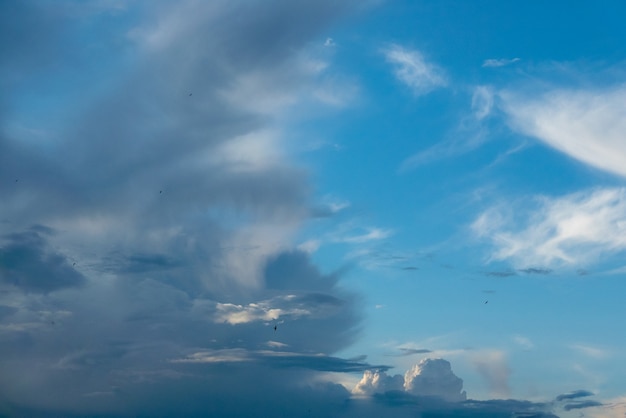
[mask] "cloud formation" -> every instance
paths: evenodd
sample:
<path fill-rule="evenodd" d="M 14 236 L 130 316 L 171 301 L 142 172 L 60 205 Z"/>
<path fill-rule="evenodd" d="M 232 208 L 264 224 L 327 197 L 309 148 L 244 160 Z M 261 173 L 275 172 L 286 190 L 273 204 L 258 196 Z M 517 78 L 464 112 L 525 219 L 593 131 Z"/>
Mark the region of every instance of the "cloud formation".
<path fill-rule="evenodd" d="M 331 356 L 354 341 L 360 319 L 356 297 L 339 287 L 340 273 L 322 274 L 304 252 L 293 249 L 293 236 L 313 212 L 307 171 L 291 162 L 283 147 L 287 129 L 282 123 L 286 107 L 314 99 L 321 67 L 310 48 L 311 40 L 324 35 L 328 26 L 354 6 L 349 2 L 277 2 L 195 2 L 98 2 L 99 7 L 67 0 L 52 7 L 42 2 L 2 3 L 0 17 L 9 34 L 2 37 L 0 108 L 0 226 L 0 413 L 12 416 L 177 416 L 267 416 L 267 411 L 283 408 L 291 416 L 308 416 L 302 405 L 316 405 L 328 417 L 350 396 L 341 385 L 319 383 L 320 372 L 358 372 L 378 366 Z M 41 91 L 49 92 L 55 102 L 51 108 L 40 102 Z M 255 412 L 260 400 L 267 410 Z"/>
<path fill-rule="evenodd" d="M 518 57 L 510 59 L 508 58 L 491 59 L 487 59 L 483 62 L 482 67 L 501 67 L 513 64 L 521 60 Z"/>
<path fill-rule="evenodd" d="M 626 110 L 623 105 L 626 98 L 626 86 L 621 84 L 607 87 L 573 89 L 555 88 L 533 96 L 516 91 L 502 91 L 499 96 L 502 108 L 509 118 L 509 124 L 514 130 L 537 139 L 549 146 L 585 164 L 622 177 L 626 177 L 626 143 L 624 137 L 626 130 Z"/>
<path fill-rule="evenodd" d="M 490 258 L 494 260 L 510 260 L 515 266 L 523 267 L 520 271 L 530 274 L 540 273 L 545 274 L 549 272 L 548 266 L 582 266 L 598 262 L 609 254 L 615 254 L 626 250 L 626 242 L 624 238 L 626 230 L 626 191 L 621 188 L 596 188 L 558 197 L 543 197 L 535 199 L 535 207 L 530 208 L 519 205 L 515 207 L 517 214 L 514 218 L 510 212 L 511 208 L 495 207 L 487 210 L 474 221 L 472 228 L 477 235 L 488 240 L 494 248 Z M 526 266 L 546 266 L 540 268 Z"/>
<path fill-rule="evenodd" d="M 433 64 L 426 61 L 422 53 L 416 50 L 409 49 L 398 45 L 391 45 L 383 51 L 387 62 L 391 64 L 394 69 L 394 73 L 398 80 L 407 85 L 416 96 L 424 95 L 439 87 L 444 87 L 448 84 L 443 70 Z"/>
<path fill-rule="evenodd" d="M 463 386 L 463 380 L 459 378 L 452 372 L 450 363 L 443 359 L 435 359 L 425 358 L 406 372 L 404 376 L 400 375 L 388 376 L 384 371 L 378 370 L 365 372 L 361 380 L 353 389 L 353 393 L 361 395 L 371 395 L 377 393 L 383 393 L 391 391 L 402 391 L 414 396 L 437 398 L 446 402 L 458 402 L 466 400 L 466 392 L 462 390 Z"/>

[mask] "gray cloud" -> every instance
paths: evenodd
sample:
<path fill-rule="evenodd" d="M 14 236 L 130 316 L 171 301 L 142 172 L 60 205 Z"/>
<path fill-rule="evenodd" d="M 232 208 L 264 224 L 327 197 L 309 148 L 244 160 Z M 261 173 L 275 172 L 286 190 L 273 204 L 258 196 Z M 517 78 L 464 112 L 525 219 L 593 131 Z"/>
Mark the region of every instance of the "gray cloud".
<path fill-rule="evenodd" d="M 31 292 L 48 292 L 64 288 L 78 286 L 84 283 L 85 279 L 80 273 L 73 269 L 64 255 L 54 251 L 50 246 L 46 236 L 47 228 L 35 227 L 26 232 L 9 234 L 4 237 L 5 244 L 0 248 L 0 282 Z"/>
<path fill-rule="evenodd" d="M 567 393 L 558 395 L 556 398 L 557 401 L 559 401 L 575 399 L 583 397 L 594 396 L 593 392 L 592 392 L 585 390 L 577 390 Z"/>
<path fill-rule="evenodd" d="M 3 56 L 0 60 L 0 180 L 2 235 L 0 260 L 0 414 L 15 416 L 264 415 L 276 409 L 306 416 L 300 405 L 322 408 L 316 412 L 330 417 L 350 395 L 340 385 L 313 383 L 319 372 L 360 372 L 372 366 L 362 360 L 344 360 L 331 354 L 355 341 L 361 316 L 357 297 L 339 288 L 341 273 L 321 274 L 305 253 L 291 250 L 293 233 L 311 216 L 311 198 L 307 172 L 290 162 L 283 143 L 290 134 L 280 125 L 284 110 L 313 92 L 316 74 L 308 49 L 312 39 L 325 36 L 330 24 L 357 4 L 350 2 L 178 2 L 99 2 L 97 6 L 66 0 L 52 8 L 36 0 L 1 6 Z M 171 361 L 206 352 L 247 353 L 247 362 L 196 363 Z M 216 306 L 230 306 L 254 319 L 238 323 L 216 321 Z M 279 310 L 277 332 L 264 318 Z M 17 98 L 33 104 L 22 107 Z M 254 412 L 260 404 L 269 409 Z M 279 346 L 282 353 L 266 349 Z"/>
<path fill-rule="evenodd" d="M 603 405 L 601 402 L 590 400 L 586 401 L 583 401 L 568 403 L 563 406 L 563 408 L 567 411 L 574 409 L 582 409 L 590 407 L 602 406 Z"/>

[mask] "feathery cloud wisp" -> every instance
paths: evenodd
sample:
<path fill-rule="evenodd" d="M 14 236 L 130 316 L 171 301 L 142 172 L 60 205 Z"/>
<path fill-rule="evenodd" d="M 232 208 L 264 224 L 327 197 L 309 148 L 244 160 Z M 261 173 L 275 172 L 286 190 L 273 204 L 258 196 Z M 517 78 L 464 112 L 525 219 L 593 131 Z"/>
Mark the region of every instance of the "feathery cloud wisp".
<path fill-rule="evenodd" d="M 427 62 L 420 51 L 408 49 L 398 45 L 392 45 L 383 51 L 386 59 L 394 68 L 394 73 L 398 79 L 409 87 L 416 96 L 424 95 L 439 87 L 444 87 L 448 84 L 444 71 L 434 64 Z"/>

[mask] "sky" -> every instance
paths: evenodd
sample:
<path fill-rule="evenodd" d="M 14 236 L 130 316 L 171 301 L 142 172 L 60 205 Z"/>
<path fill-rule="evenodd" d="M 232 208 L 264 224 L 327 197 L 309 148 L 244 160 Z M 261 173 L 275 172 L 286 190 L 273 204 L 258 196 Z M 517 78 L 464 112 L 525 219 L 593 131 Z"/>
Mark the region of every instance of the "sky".
<path fill-rule="evenodd" d="M 10 0 L 0 2 L 0 391 L 0 417 L 460 417 L 623 417 L 626 411 L 626 338 L 621 325 L 626 312 L 626 37 L 624 2 L 367 0 L 317 1 Z"/>

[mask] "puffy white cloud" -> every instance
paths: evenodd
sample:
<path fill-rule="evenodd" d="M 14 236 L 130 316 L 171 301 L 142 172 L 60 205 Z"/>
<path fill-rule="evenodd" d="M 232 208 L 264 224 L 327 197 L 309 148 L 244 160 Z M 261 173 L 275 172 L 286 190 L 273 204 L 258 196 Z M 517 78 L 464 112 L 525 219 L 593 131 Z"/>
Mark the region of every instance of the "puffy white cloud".
<path fill-rule="evenodd" d="M 424 95 L 439 87 L 445 87 L 447 83 L 446 77 L 444 71 L 434 64 L 427 62 L 421 52 L 403 47 L 398 45 L 392 45 L 383 51 L 386 59 L 394 68 L 394 73 L 398 79 L 409 87 L 416 96 Z"/>
<path fill-rule="evenodd" d="M 423 359 L 420 363 L 414 366 L 405 373 L 404 386 L 405 391 L 414 395 L 423 396 L 431 396 L 438 397 L 450 402 L 459 402 L 466 399 L 466 392 L 462 390 L 463 386 L 463 380 L 456 376 L 452 371 L 450 363 L 443 359 Z"/>
<path fill-rule="evenodd" d="M 499 94 L 502 108 L 508 116 L 510 126 L 516 131 L 535 138 L 575 159 L 594 167 L 623 177 L 626 176 L 626 108 L 623 104 L 626 100 L 626 84 L 601 88 L 562 89 L 556 88 L 537 95 L 528 95 L 518 91 L 504 91 Z"/>
<path fill-rule="evenodd" d="M 383 371 L 377 371 L 366 370 L 364 373 L 362 378 L 353 389 L 352 392 L 357 395 L 365 395 L 370 396 L 376 393 L 382 393 L 394 390 L 404 390 L 404 379 L 402 375 L 389 376 Z"/>
<path fill-rule="evenodd" d="M 494 248 L 490 258 L 494 260 L 508 260 L 520 267 L 534 266 L 542 267 L 570 265 L 574 266 L 594 263 L 609 255 L 626 250 L 626 188 L 602 188 L 583 191 L 555 198 L 542 197 L 535 200 L 536 207 L 530 208 L 509 202 L 508 207 L 494 207 L 483 212 L 471 226 L 478 236 L 488 239 Z M 516 211 L 516 217 L 512 216 L 511 211 Z"/>
<path fill-rule="evenodd" d="M 370 396 L 391 391 L 401 391 L 413 396 L 424 397 L 432 397 L 447 402 L 458 402 L 466 400 L 466 393 L 463 389 L 463 380 L 453 373 L 449 362 L 443 359 L 437 359 L 425 358 L 408 370 L 402 375 L 389 376 L 383 370 L 367 370 L 361 379 L 352 390 L 354 394 Z"/>

